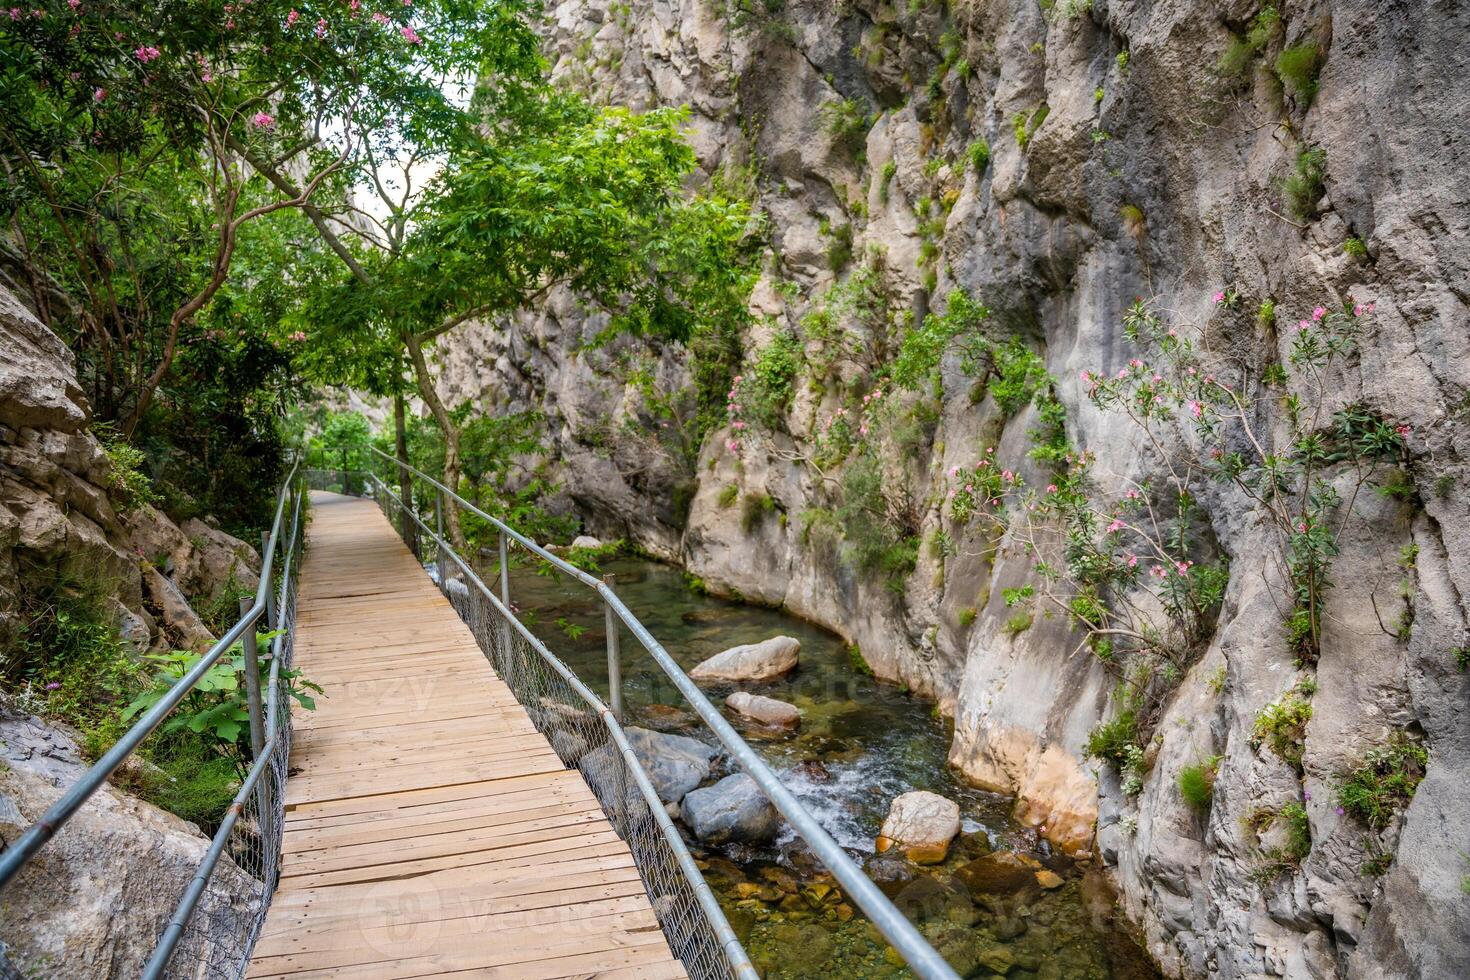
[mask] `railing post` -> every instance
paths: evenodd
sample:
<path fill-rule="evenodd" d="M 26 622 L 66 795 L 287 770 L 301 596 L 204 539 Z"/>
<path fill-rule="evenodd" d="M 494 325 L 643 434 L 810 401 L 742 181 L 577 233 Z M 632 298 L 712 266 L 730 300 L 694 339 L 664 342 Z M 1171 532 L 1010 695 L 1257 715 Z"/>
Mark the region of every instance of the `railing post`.
<path fill-rule="evenodd" d="M 624 719 L 624 711 L 620 657 L 620 623 L 610 603 L 604 601 L 606 645 L 609 682 L 610 702 L 609 706 L 615 718 L 621 723 Z M 611 587 L 615 576 L 610 573 L 603 576 L 603 583 Z"/>
<path fill-rule="evenodd" d="M 265 744 L 265 730 L 256 626 L 252 624 L 241 637 L 246 691 L 248 704 L 250 737 L 252 752 L 252 761 L 258 760 Z M 265 823 L 271 818 L 268 780 L 257 783 L 257 801 L 258 805 L 257 826 L 261 834 L 265 833 Z M 241 597 L 239 601 L 241 616 L 247 615 L 253 605 L 252 597 Z"/>
<path fill-rule="evenodd" d="M 508 539 L 505 530 L 500 530 L 498 537 L 498 553 L 501 600 L 510 616 L 509 570 L 508 565 Z M 502 667 L 503 675 L 502 679 L 514 694 L 514 668 L 511 633 L 509 623 L 503 620 L 501 624 L 501 643 L 504 654 Z"/>
<path fill-rule="evenodd" d="M 268 631 L 274 629 L 277 621 L 275 611 L 275 595 L 270 583 L 266 584 L 266 599 L 265 622 Z M 261 576 L 265 577 L 266 571 L 265 561 L 269 546 L 270 532 L 262 529 L 261 536 Z"/>
<path fill-rule="evenodd" d="M 348 477 L 348 451 L 346 447 L 341 447 L 340 452 L 342 493 L 349 496 Z"/>

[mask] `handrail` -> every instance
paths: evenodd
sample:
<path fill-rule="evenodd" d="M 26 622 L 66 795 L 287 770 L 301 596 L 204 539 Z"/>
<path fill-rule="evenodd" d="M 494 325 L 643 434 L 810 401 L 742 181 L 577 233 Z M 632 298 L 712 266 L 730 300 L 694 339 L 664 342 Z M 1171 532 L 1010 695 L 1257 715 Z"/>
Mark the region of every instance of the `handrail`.
<path fill-rule="evenodd" d="M 278 618 L 285 615 L 290 601 L 294 551 L 301 534 L 301 492 L 296 492 L 301 460 L 296 460 L 276 495 L 275 513 L 260 561 L 260 581 L 251 604 L 241 610 L 240 618 L 158 701 L 31 826 L 0 855 L 0 889 L 7 885 L 107 780 L 235 644 L 243 644 L 250 711 L 253 761 L 221 824 L 143 970 L 144 978 L 162 977 L 224 852 L 250 793 L 259 793 L 263 808 L 269 798 L 263 778 L 290 734 L 279 736 L 279 676 L 282 646 L 287 638 L 279 633 L 272 640 L 269 688 L 263 705 L 260 696 L 260 672 L 256 659 L 256 628 L 263 620 L 269 628 L 278 626 Z M 287 501 L 294 501 L 279 595 L 272 591 L 276 560 L 287 514 Z M 273 882 L 264 882 L 268 901 Z M 263 809 L 259 820 L 271 820 Z"/>
<path fill-rule="evenodd" d="M 20 837 L 0 855 L 0 889 L 4 888 L 21 869 L 100 787 L 194 687 L 230 648 L 253 628 L 267 608 L 271 568 L 287 495 L 299 468 L 296 464 L 280 489 L 266 556 L 262 557 L 261 577 L 254 602 L 235 625 L 151 708 L 72 786 Z"/>
<path fill-rule="evenodd" d="M 540 558 L 597 592 L 620 620 L 630 630 L 734 758 L 802 838 L 915 973 L 926 980 L 957 980 L 957 974 L 895 905 L 860 868 L 744 740 L 607 584 L 561 559 L 465 499 L 433 477 L 369 445 L 369 451 L 398 467 L 403 467 Z M 423 526 L 411 505 L 404 505 L 416 522 Z M 380 485 L 384 482 L 374 474 L 370 474 Z"/>
<path fill-rule="evenodd" d="M 757 980 L 758 974 L 714 895 L 684 844 L 615 714 L 580 678 L 516 617 L 509 607 L 498 598 L 463 557 L 459 554 L 375 474 L 369 473 L 369 477 L 387 497 L 398 503 L 442 553 L 452 557 L 470 583 L 479 590 L 492 606 L 597 714 L 606 726 L 663 836 L 669 842 L 678 865 L 712 927 L 729 964 L 739 980 Z"/>

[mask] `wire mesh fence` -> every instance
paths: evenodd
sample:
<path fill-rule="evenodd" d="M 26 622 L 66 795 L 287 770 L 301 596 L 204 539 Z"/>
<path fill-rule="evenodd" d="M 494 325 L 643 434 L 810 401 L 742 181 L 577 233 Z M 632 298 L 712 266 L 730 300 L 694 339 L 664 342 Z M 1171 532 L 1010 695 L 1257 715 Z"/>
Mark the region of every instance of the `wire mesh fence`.
<path fill-rule="evenodd" d="M 291 530 L 276 558 L 277 575 L 272 584 L 275 597 L 275 634 L 269 641 L 270 654 L 266 710 L 268 757 L 254 787 L 238 796 L 232 810 L 236 811 L 232 825 L 225 830 L 224 850 L 218 861 L 195 881 L 203 886 L 197 904 L 183 924 L 177 944 L 163 969 L 164 977 L 199 980 L 234 980 L 244 975 L 280 875 L 285 792 L 292 733 L 291 715 L 283 672 L 291 669 L 294 655 L 297 571 L 303 548 L 303 501 L 294 494 L 291 503 Z"/>
<path fill-rule="evenodd" d="M 517 621 L 492 600 L 473 569 L 444 545 L 433 529 L 414 515 L 405 515 L 400 501 L 388 490 L 373 493 L 388 522 L 399 532 L 476 638 L 486 656 L 566 767 L 580 771 L 618 835 L 628 844 L 650 901 L 672 950 L 694 980 L 712 980 L 746 974 L 734 964 L 749 965 L 718 909 L 712 922 L 710 896 L 668 816 L 634 758 L 625 736 L 606 706 Z"/>

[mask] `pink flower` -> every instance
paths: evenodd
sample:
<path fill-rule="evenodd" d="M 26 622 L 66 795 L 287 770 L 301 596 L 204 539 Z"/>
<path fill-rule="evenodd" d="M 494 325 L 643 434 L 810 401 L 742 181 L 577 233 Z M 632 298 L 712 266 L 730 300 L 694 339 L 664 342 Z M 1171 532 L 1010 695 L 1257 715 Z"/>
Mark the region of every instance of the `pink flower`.
<path fill-rule="evenodd" d="M 1224 302 L 1226 293 L 1222 290 L 1214 294 L 1213 301 L 1216 305 Z"/>
<path fill-rule="evenodd" d="M 145 64 L 157 59 L 161 56 L 161 52 L 157 47 L 149 46 L 141 46 L 134 52 L 139 61 Z"/>
<path fill-rule="evenodd" d="M 1167 332 L 1167 336 L 1171 338 L 1177 338 L 1178 334 L 1176 329 L 1171 329 Z"/>
<path fill-rule="evenodd" d="M 81 0 L 67 0 L 69 8 L 73 11 L 78 11 L 82 5 Z"/>
<path fill-rule="evenodd" d="M 300 16 L 299 12 L 292 8 L 288 13 L 285 21 L 285 25 L 288 29 L 293 27 L 295 23 L 299 20 Z"/>
<path fill-rule="evenodd" d="M 1138 557 L 1135 555 L 1129 555 L 1127 562 L 1128 568 L 1135 568 L 1138 563 Z"/>
<path fill-rule="evenodd" d="M 404 25 L 399 29 L 402 36 L 409 44 L 414 45 L 422 43 L 422 39 L 417 33 L 411 25 Z"/>
<path fill-rule="evenodd" d="M 1298 332 L 1305 332 L 1309 329 L 1311 325 L 1309 321 L 1305 319 L 1299 321 L 1298 325 Z"/>
<path fill-rule="evenodd" d="M 351 11 L 355 14 L 360 11 L 361 5 L 361 0 L 350 0 L 349 7 Z"/>
<path fill-rule="evenodd" d="M 8 12 L 12 21 L 17 21 L 21 19 L 22 15 L 21 8 L 11 7 Z"/>
<path fill-rule="evenodd" d="M 958 466 L 953 466 L 948 474 L 953 478 L 958 476 L 960 469 Z"/>
<path fill-rule="evenodd" d="M 1121 380 L 1126 378 L 1128 373 L 1126 369 L 1120 368 L 1116 375 L 1116 380 Z"/>
<path fill-rule="evenodd" d="M 1115 519 L 1106 527 L 1106 533 L 1115 533 L 1122 529 L 1124 526 L 1122 521 Z"/>
<path fill-rule="evenodd" d="M 1079 371 L 1079 379 L 1086 384 L 1092 380 L 1090 373 L 1086 370 Z"/>
<path fill-rule="evenodd" d="M 964 486 L 964 490 L 968 493 L 969 492 L 973 492 L 974 489 L 973 484 L 968 484 L 968 483 Z"/>
<path fill-rule="evenodd" d="M 1154 374 L 1152 377 L 1152 381 L 1157 384 L 1163 381 L 1162 375 Z"/>
<path fill-rule="evenodd" d="M 101 103 L 107 98 L 108 92 L 106 88 L 98 87 L 93 91 L 93 101 L 97 103 Z"/>
<path fill-rule="evenodd" d="M 379 25 L 387 25 L 391 23 L 390 18 L 380 12 L 374 12 L 372 15 L 372 20 Z"/>
<path fill-rule="evenodd" d="M 1055 494 L 1059 491 L 1057 485 L 1053 484 L 1049 484 L 1046 489 L 1047 494 Z"/>
<path fill-rule="evenodd" d="M 259 129 L 268 129 L 273 128 L 275 121 L 274 117 L 267 112 L 261 111 L 252 116 L 250 121 L 251 125 Z"/>
<path fill-rule="evenodd" d="M 1307 529 L 1307 524 L 1304 522 L 1302 522 L 1297 524 L 1297 529 L 1299 533 L 1306 533 Z"/>
<path fill-rule="evenodd" d="M 1192 401 L 1187 404 L 1194 418 L 1198 419 L 1202 417 L 1203 405 L 1198 401 Z"/>
<path fill-rule="evenodd" d="M 1319 321 L 1326 315 L 1327 311 L 1324 307 L 1318 306 L 1313 310 L 1312 317 L 1313 321 Z"/>
<path fill-rule="evenodd" d="M 296 342 L 304 342 L 307 338 L 305 331 L 296 331 L 289 336 L 289 339 Z"/>
<path fill-rule="evenodd" d="M 1360 316 L 1363 314 L 1365 307 L 1361 304 L 1356 304 L 1353 311 L 1355 316 Z"/>
<path fill-rule="evenodd" d="M 1410 426 L 1406 424 L 1401 424 L 1395 427 L 1395 431 L 1401 436 L 1407 436 L 1411 430 Z"/>
<path fill-rule="evenodd" d="M 1142 361 L 1138 359 L 1134 358 L 1129 361 L 1129 366 L 1136 369 L 1141 368 L 1144 366 Z"/>
<path fill-rule="evenodd" d="M 46 684 L 45 686 L 45 690 L 50 691 L 59 689 L 62 686 L 60 682 L 53 681 Z"/>
<path fill-rule="evenodd" d="M 324 38 L 327 33 L 328 27 L 328 23 L 325 18 L 319 18 L 316 24 L 313 32 L 315 37 L 319 38 Z"/>

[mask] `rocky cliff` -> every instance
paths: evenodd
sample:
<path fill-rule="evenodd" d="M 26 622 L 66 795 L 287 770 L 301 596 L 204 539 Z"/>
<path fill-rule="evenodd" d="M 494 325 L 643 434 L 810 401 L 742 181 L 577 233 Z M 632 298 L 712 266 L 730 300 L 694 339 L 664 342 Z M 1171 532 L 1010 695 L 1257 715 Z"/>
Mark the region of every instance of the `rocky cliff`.
<path fill-rule="evenodd" d="M 11 843 L 87 769 L 74 732 L 50 723 L 52 691 L 27 675 L 48 667 L 66 668 L 60 658 L 77 653 L 37 643 L 63 600 L 78 597 L 102 603 L 102 626 L 117 628 L 131 656 L 177 647 L 208 648 L 215 640 L 190 603 L 216 599 L 234 585 L 253 589 L 260 561 L 251 547 L 197 518 L 177 523 L 126 489 L 116 464 L 92 430 L 89 408 L 77 383 L 72 352 L 10 293 L 0 287 L 0 616 L 5 690 L 0 690 L 0 840 Z M 140 971 L 209 844 L 199 828 L 112 786 L 102 788 L 6 889 L 0 923 L 0 972 L 9 964 L 29 976 L 131 976 Z M 221 957 L 240 954 L 254 913 L 252 880 L 227 859 L 207 891 L 201 939 Z M 78 697 L 63 688 L 55 697 Z"/>
<path fill-rule="evenodd" d="M 956 723 L 951 762 L 980 784 L 1017 795 L 1019 814 L 1064 847 L 1100 851 L 1160 965 L 1172 976 L 1451 976 L 1470 974 L 1470 867 L 1466 858 L 1470 725 L 1465 719 L 1470 528 L 1466 471 L 1470 191 L 1462 160 L 1470 124 L 1470 9 L 1459 3 L 1169 3 L 1006 0 L 928 3 L 671 0 L 550 2 L 547 45 L 562 80 L 631 106 L 688 105 L 691 137 L 708 177 L 749 191 L 766 218 L 770 254 L 752 301 L 757 323 L 744 341 L 750 371 L 775 344 L 793 344 L 801 367 L 776 410 L 686 446 L 649 400 L 689 385 L 687 356 L 627 342 L 585 349 L 601 323 L 564 299 L 514 323 L 476 327 L 441 353 L 445 394 L 488 411 L 542 409 L 568 492 L 599 533 L 629 535 L 720 589 L 788 608 L 842 633 L 878 673 L 934 697 Z M 1132 775 L 1085 755 L 1089 733 L 1119 710 L 1118 670 L 1082 647 L 1065 615 L 1017 621 L 1005 598 L 1035 578 L 1024 542 L 960 524 L 945 503 L 953 467 L 969 467 L 990 445 L 1033 486 L 1051 478 L 1029 450 L 1046 424 L 1037 402 L 1013 406 L 951 350 L 931 388 L 883 392 L 873 382 L 928 312 L 951 309 L 957 289 L 988 306 L 987 329 L 1038 354 L 1053 379 L 1068 445 L 1095 455 L 1100 482 L 1145 484 L 1171 452 L 1087 397 L 1092 372 L 1111 376 L 1137 356 L 1122 321 L 1137 296 L 1171 323 L 1197 325 L 1205 370 L 1289 363 L 1294 325 L 1318 308 L 1373 307 L 1347 369 L 1329 379 L 1329 410 L 1353 406 L 1401 433 L 1397 482 L 1342 504 L 1318 654 L 1305 660 L 1284 642 L 1281 562 L 1257 500 L 1225 485 L 1201 496 L 1208 533 L 1230 566 L 1221 604 L 1198 648 L 1171 680 Z M 875 390 L 897 403 L 908 428 L 860 433 L 878 444 L 876 477 L 908 553 L 863 572 L 854 558 L 852 518 L 833 501 L 849 491 L 852 465 L 824 466 L 824 439 L 840 412 L 861 413 Z M 1427 749 L 1427 772 L 1386 818 L 1366 822 L 1339 802 L 1347 777 L 1407 741 Z M 1297 757 L 1272 751 L 1260 718 L 1309 697 Z M 1183 799 L 1180 775 L 1207 760 L 1213 792 L 1205 811 Z M 1291 405 L 1277 393 L 1258 400 L 1257 425 L 1279 436 Z"/>

